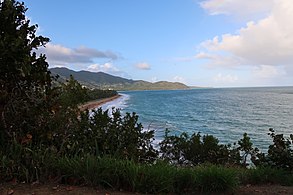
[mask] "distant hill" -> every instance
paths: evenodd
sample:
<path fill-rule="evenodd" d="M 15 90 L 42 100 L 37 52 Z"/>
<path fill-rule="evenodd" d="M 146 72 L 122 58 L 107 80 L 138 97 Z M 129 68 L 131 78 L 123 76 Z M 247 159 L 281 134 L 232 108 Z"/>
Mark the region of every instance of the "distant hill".
<path fill-rule="evenodd" d="M 182 83 L 176 82 L 172 82 L 162 81 L 153 83 L 141 80 L 133 80 L 111 75 L 106 73 L 100 72 L 79 71 L 75 71 L 65 68 L 51 68 L 50 71 L 54 74 L 60 76 L 60 81 L 68 79 L 71 75 L 82 84 L 90 88 L 108 89 L 121 90 L 166 90 L 185 89 L 189 89 L 189 87 Z"/>

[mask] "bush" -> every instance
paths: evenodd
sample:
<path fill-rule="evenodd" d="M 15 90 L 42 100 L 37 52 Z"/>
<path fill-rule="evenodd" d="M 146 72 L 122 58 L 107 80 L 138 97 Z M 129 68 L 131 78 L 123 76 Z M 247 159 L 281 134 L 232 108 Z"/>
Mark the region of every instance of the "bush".
<path fill-rule="evenodd" d="M 268 133 L 273 140 L 273 144 L 269 146 L 269 148 L 267 154 L 262 153 L 258 153 L 256 156 L 259 158 L 253 161 L 255 165 L 260 166 L 269 166 L 274 168 L 278 168 L 292 172 L 293 170 L 293 153 L 292 146 L 293 136 L 291 133 L 290 138 L 285 138 L 283 134 L 275 134 L 274 130 L 270 128 L 270 130 L 269 128 L 270 133 Z"/>
<path fill-rule="evenodd" d="M 243 167 L 247 167 L 249 164 L 247 163 L 249 159 L 248 160 L 249 156 L 253 163 L 254 162 L 257 160 L 257 156 L 259 152 L 259 149 L 257 148 L 252 148 L 253 144 L 250 140 L 250 137 L 246 134 L 248 133 L 244 133 L 243 136 L 243 138 L 238 141 L 239 148 L 238 146 L 237 150 L 241 152 L 239 153 L 242 154 L 241 159 L 242 163 L 241 163 Z"/>
<path fill-rule="evenodd" d="M 119 109 L 112 109 L 112 117 L 108 112 L 108 110 L 104 111 L 100 108 L 96 110 L 93 110 L 91 114 L 88 111 L 81 113 L 78 120 L 73 118 L 69 124 L 73 124 L 71 129 L 62 134 L 55 135 L 54 139 L 57 139 L 56 146 L 61 153 L 72 156 L 77 155 L 81 156 L 90 154 L 94 155 L 103 156 L 107 155 L 116 156 L 117 158 L 130 159 L 141 162 L 151 162 L 155 160 L 158 154 L 158 153 L 153 147 L 152 142 L 154 135 L 154 131 L 143 131 L 143 127 L 138 121 L 138 116 L 134 113 L 130 114 L 128 113 L 124 116 L 122 116 Z"/>
<path fill-rule="evenodd" d="M 224 145 L 219 143 L 218 139 L 210 135 L 204 135 L 201 140 L 201 136 L 200 133 L 195 134 L 195 133 L 190 136 L 186 133 L 183 133 L 179 136 L 173 135 L 169 135 L 169 131 L 166 130 L 165 136 L 162 142 L 160 142 L 160 151 L 162 155 L 162 158 L 167 160 L 175 164 L 180 164 L 178 165 L 187 164 L 197 165 L 209 162 L 215 164 L 240 164 L 240 154 L 238 150 L 233 148 L 229 145 Z"/>

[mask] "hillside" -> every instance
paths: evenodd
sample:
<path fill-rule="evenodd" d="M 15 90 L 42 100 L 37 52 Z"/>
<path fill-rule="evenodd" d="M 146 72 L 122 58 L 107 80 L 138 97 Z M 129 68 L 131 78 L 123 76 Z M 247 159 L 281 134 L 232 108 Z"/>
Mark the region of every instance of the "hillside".
<path fill-rule="evenodd" d="M 60 81 L 68 79 L 71 75 L 82 84 L 88 87 L 93 88 L 107 89 L 122 90 L 166 90 L 185 89 L 189 89 L 189 87 L 182 83 L 177 82 L 173 82 L 161 81 L 153 83 L 141 80 L 133 80 L 111 75 L 106 73 L 100 72 L 79 71 L 75 71 L 65 68 L 53 68 L 49 70 L 53 73 L 52 74 L 60 76 Z"/>

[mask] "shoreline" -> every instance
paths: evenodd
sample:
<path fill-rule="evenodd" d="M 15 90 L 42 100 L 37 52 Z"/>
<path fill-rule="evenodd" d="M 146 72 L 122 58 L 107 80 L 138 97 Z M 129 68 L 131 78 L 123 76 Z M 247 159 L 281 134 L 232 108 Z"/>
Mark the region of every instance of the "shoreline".
<path fill-rule="evenodd" d="M 117 94 L 117 95 L 107 98 L 100 99 L 87 102 L 79 106 L 78 107 L 80 111 L 85 111 L 86 109 L 91 110 L 99 107 L 106 103 L 110 102 L 119 98 L 123 95 L 120 94 Z"/>

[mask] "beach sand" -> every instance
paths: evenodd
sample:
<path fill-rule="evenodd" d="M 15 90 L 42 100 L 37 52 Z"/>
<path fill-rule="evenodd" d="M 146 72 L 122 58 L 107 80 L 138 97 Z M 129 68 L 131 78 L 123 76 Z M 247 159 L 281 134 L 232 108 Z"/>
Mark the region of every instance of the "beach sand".
<path fill-rule="evenodd" d="M 100 99 L 98 100 L 91 101 L 79 106 L 79 108 L 82 112 L 83 111 L 87 109 L 89 110 L 97 108 L 101 106 L 106 103 L 110 102 L 117 99 L 121 97 L 123 95 L 118 94 L 118 95 L 112 97 Z"/>

